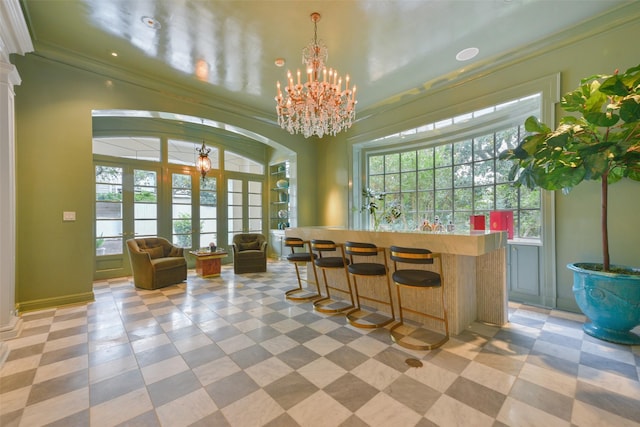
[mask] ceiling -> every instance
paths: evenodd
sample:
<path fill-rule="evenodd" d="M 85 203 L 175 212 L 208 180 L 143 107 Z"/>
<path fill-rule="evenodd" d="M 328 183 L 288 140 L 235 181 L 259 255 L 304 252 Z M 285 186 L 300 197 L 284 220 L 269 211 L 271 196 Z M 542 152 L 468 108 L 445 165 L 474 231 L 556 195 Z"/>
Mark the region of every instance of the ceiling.
<path fill-rule="evenodd" d="M 438 83 L 527 51 L 565 33 L 583 21 L 634 1 L 612 0 L 347 0 L 340 1 L 265 0 L 21 0 L 36 54 L 110 75 L 131 75 L 209 97 L 224 100 L 248 110 L 275 116 L 275 81 L 285 82 L 287 69 L 302 69 L 301 52 L 313 37 L 312 12 L 319 12 L 318 36 L 327 46 L 329 54 L 327 65 L 350 77 L 357 86 L 358 112 L 396 101 L 401 94 L 421 92 Z M 480 54 L 465 62 L 456 61 L 456 54 L 464 48 L 477 47 Z M 273 63 L 278 57 L 287 63 L 280 69 Z"/>

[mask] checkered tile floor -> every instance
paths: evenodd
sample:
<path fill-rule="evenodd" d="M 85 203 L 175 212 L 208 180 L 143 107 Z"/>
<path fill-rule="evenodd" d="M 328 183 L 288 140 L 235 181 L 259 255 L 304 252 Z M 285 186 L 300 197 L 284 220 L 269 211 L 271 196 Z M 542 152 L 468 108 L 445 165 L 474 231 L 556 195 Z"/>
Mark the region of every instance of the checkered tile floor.
<path fill-rule="evenodd" d="M 20 337 L 7 342 L 11 351 L 0 373 L 0 426 L 191 426 L 506 426 L 640 426 L 640 347 L 617 346 L 593 339 L 581 332 L 582 316 L 510 304 L 510 323 L 501 328 L 476 323 L 439 349 L 429 352 L 411 352 L 392 343 L 387 329 L 361 330 L 347 324 L 343 315 L 328 316 L 313 311 L 311 303 L 294 303 L 284 299 L 284 291 L 296 282 L 292 267 L 286 263 L 270 263 L 266 274 L 235 275 L 225 266 L 220 278 L 202 279 L 190 272 L 188 282 L 156 291 L 137 290 L 128 278 L 94 283 L 95 303 L 23 314 L 24 330 Z M 407 359 L 420 359 L 423 367 L 410 367 Z"/>

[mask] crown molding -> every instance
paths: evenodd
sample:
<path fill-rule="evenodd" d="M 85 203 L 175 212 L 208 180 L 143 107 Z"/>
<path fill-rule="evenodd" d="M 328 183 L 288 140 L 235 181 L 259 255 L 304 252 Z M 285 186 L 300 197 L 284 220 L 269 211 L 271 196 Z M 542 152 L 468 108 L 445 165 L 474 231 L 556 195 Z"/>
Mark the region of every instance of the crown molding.
<path fill-rule="evenodd" d="M 10 54 L 17 54 L 24 55 L 34 50 L 31 38 L 18 0 L 2 0 L 0 3 L 0 52 L 7 61 Z"/>

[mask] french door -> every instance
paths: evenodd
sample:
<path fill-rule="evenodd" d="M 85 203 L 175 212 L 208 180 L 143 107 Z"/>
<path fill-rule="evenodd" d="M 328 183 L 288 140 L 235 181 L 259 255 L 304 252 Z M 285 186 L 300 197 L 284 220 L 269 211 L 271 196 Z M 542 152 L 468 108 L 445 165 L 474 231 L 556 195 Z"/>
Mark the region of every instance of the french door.
<path fill-rule="evenodd" d="M 102 279 L 130 275 L 131 271 L 126 246 L 126 240 L 135 237 L 157 236 L 158 231 L 158 185 L 159 171 L 151 168 L 143 168 L 120 164 L 95 163 L 95 232 L 94 236 L 96 251 L 96 263 L 94 279 Z"/>
<path fill-rule="evenodd" d="M 244 233 L 263 233 L 263 221 L 264 211 L 263 204 L 264 180 L 259 178 L 252 179 L 248 177 L 236 176 L 227 178 L 227 223 L 228 243 L 231 244 L 235 234 Z"/>
<path fill-rule="evenodd" d="M 217 188 L 218 176 L 207 176 L 203 179 L 191 171 L 185 171 L 171 170 L 171 232 L 173 244 L 188 249 L 206 247 L 213 243 L 218 244 L 218 233 Z"/>

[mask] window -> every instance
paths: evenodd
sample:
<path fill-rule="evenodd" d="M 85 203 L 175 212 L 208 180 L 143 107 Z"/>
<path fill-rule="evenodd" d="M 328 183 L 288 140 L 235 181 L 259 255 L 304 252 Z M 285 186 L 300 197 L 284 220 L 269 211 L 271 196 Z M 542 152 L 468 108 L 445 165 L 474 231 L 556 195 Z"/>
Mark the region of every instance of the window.
<path fill-rule="evenodd" d="M 192 177 L 188 174 L 172 173 L 172 236 L 173 244 L 180 247 L 187 248 L 192 248 L 192 235 L 193 231 L 192 220 Z"/>
<path fill-rule="evenodd" d="M 225 166 L 225 170 L 229 171 L 247 173 L 262 175 L 265 173 L 265 165 L 257 162 L 248 158 L 229 151 L 225 151 L 224 154 Z"/>
<path fill-rule="evenodd" d="M 539 190 L 518 189 L 511 186 L 507 178 L 511 163 L 501 161 L 496 157 L 505 149 L 515 147 L 524 136 L 523 117 L 533 114 L 539 114 L 539 94 L 487 108 L 382 138 L 388 148 L 370 149 L 365 152 L 366 178 L 365 187 L 377 192 L 386 194 L 381 202 L 380 211 L 393 204 L 400 206 L 403 214 L 393 227 L 399 229 L 416 230 L 425 219 L 432 223 L 438 219 L 443 225 L 452 224 L 457 231 L 465 232 L 470 230 L 469 215 L 485 215 L 488 223 L 489 212 L 493 210 L 512 210 L 514 214 L 514 237 L 537 239 L 541 238 L 541 195 Z"/>
<path fill-rule="evenodd" d="M 153 137 L 143 137 L 125 136 L 123 137 L 100 137 L 93 138 L 93 151 L 94 155 L 100 155 L 140 160 L 159 162 L 161 154 L 161 142 L 159 138 Z"/>
<path fill-rule="evenodd" d="M 192 142 L 168 139 L 168 162 L 172 164 L 191 166 L 195 164 L 198 156 L 196 149 L 200 148 L 202 143 L 199 144 Z M 219 169 L 219 150 L 218 148 L 207 145 L 210 150 L 208 156 L 211 161 L 211 169 Z"/>

